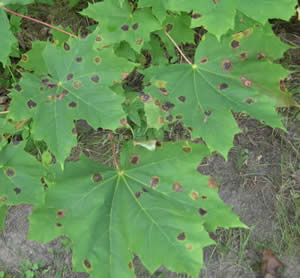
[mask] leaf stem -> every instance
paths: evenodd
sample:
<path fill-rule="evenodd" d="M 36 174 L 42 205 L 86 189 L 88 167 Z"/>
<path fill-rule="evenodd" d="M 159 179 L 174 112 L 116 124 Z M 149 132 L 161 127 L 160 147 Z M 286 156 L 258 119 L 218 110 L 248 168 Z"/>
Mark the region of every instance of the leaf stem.
<path fill-rule="evenodd" d="M 115 165 L 117 169 L 120 169 L 119 162 L 118 164 L 117 157 L 115 151 L 113 139 L 113 135 L 111 130 L 109 133 L 110 137 L 110 141 L 112 152 L 114 159 Z"/>
<path fill-rule="evenodd" d="M 181 55 L 185 60 L 187 63 L 191 65 L 192 64 L 191 62 L 185 55 L 179 47 L 177 43 L 175 41 L 170 35 L 167 31 L 164 31 L 164 32 L 174 45 Z"/>
<path fill-rule="evenodd" d="M 5 114 L 9 113 L 9 111 L 0 111 L 0 114 Z"/>
<path fill-rule="evenodd" d="M 37 19 L 32 18 L 18 13 L 8 9 L 7 8 L 3 6 L 2 8 L 7 12 L 15 15 L 29 20 L 46 26 L 52 29 L 54 29 L 61 32 L 66 34 L 72 37 L 77 38 L 77 36 L 64 30 L 47 23 L 44 22 Z"/>

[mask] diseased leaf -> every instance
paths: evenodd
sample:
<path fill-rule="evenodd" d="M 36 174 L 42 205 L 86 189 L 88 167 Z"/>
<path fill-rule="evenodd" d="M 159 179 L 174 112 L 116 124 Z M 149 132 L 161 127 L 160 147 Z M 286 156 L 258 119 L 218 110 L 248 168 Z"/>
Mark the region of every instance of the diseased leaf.
<path fill-rule="evenodd" d="M 194 64 L 179 64 L 168 66 L 153 67 L 145 71 L 146 77 L 151 78 L 151 87 L 144 87 L 144 94 L 148 96 L 145 106 L 146 116 L 151 117 L 155 108 L 160 113 L 161 123 L 168 123 L 180 120 L 191 130 L 192 137 L 203 137 L 210 149 L 218 151 L 225 157 L 232 144 L 234 134 L 239 132 L 237 124 L 231 112 L 238 112 L 247 113 L 251 116 L 260 120 L 273 127 L 283 128 L 281 121 L 275 110 L 276 99 L 277 103 L 284 104 L 289 103 L 291 96 L 280 91 L 280 80 L 286 77 L 287 73 L 281 66 L 271 63 L 274 59 L 279 57 L 288 48 L 272 35 L 271 25 L 266 26 L 257 26 L 239 33 L 225 35 L 219 43 L 213 35 L 207 34 L 206 39 L 199 44 L 196 52 Z M 151 104 L 151 109 L 146 108 Z M 150 123 L 152 127 L 158 127 Z M 147 113 L 149 109 L 152 113 Z"/>
<path fill-rule="evenodd" d="M 47 242 L 60 235 L 66 235 L 72 238 L 74 271 L 88 271 L 91 278 L 96 277 L 114 278 L 120 277 L 121 272 L 123 278 L 135 277 L 132 262 L 135 253 L 139 256 L 146 267 L 152 274 L 161 264 L 176 272 L 186 272 L 193 277 L 198 277 L 199 270 L 202 264 L 202 253 L 203 247 L 214 243 L 209 237 L 206 229 L 215 230 L 217 226 L 231 227 L 244 226 L 225 204 L 218 197 L 217 190 L 208 187 L 208 177 L 199 174 L 197 167 L 203 158 L 209 154 L 208 150 L 204 145 L 185 143 L 168 143 L 158 146 L 155 151 L 149 151 L 143 147 L 133 147 L 132 143 L 124 147 L 120 160 L 120 170 L 110 168 L 96 164 L 82 157 L 80 162 L 66 164 L 64 173 L 57 173 L 56 184 L 52 184 L 47 191 L 46 205 L 36 209 L 30 218 L 31 226 L 29 235 L 31 239 Z"/>
<path fill-rule="evenodd" d="M 86 119 L 93 128 L 101 127 L 113 130 L 120 126 L 120 121 L 124 115 L 121 106 L 123 98 L 117 95 L 109 88 L 113 83 L 120 82 L 122 74 L 131 71 L 135 65 L 128 62 L 124 59 L 115 56 L 111 47 L 100 51 L 96 50 L 98 41 L 98 34 L 97 30 L 85 39 L 72 39 L 61 47 L 50 44 L 46 46 L 42 56 L 48 72 L 49 76 L 37 76 L 25 72 L 20 82 L 10 95 L 12 99 L 9 117 L 19 121 L 28 118 L 33 118 L 32 133 L 36 140 L 45 140 L 51 152 L 56 156 L 56 160 L 62 165 L 65 159 L 76 142 L 76 137 L 72 134 L 73 120 Z"/>
<path fill-rule="evenodd" d="M 44 192 L 42 184 L 40 180 L 44 173 L 40 163 L 35 158 L 24 151 L 25 143 L 22 142 L 17 145 L 6 145 L 1 152 L 0 159 L 0 207 L 2 204 L 9 205 L 17 205 L 22 203 L 33 204 L 39 204 L 43 203 L 44 196 Z"/>
<path fill-rule="evenodd" d="M 279 260 L 278 260 L 271 250 L 264 250 L 263 254 L 263 258 L 262 271 L 264 275 L 269 274 L 273 275 L 270 277 L 279 277 L 278 274 L 279 267 L 280 268 L 284 266 L 284 264 Z"/>

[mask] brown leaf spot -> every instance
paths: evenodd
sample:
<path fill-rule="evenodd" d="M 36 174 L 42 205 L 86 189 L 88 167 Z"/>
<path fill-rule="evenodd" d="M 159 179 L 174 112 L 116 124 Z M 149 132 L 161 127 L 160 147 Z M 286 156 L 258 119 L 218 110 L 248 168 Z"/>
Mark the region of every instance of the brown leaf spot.
<path fill-rule="evenodd" d="M 287 92 L 286 86 L 286 82 L 284 80 L 280 80 L 280 85 L 279 83 L 280 89 L 282 92 Z"/>
<path fill-rule="evenodd" d="M 136 40 L 136 44 L 138 45 L 141 45 L 143 41 L 143 40 L 144 39 L 140 38 Z"/>
<path fill-rule="evenodd" d="M 173 116 L 172 115 L 168 115 L 166 118 L 166 119 L 168 122 L 172 122 L 173 120 Z"/>
<path fill-rule="evenodd" d="M 254 98 L 248 97 L 246 100 L 247 105 L 248 104 L 251 104 L 255 102 L 253 99 Z"/>
<path fill-rule="evenodd" d="M 206 200 L 207 198 L 207 196 L 203 195 L 201 197 L 202 200 Z"/>
<path fill-rule="evenodd" d="M 137 192 L 136 191 L 135 196 L 137 199 L 141 197 L 140 196 L 142 195 L 142 192 Z"/>
<path fill-rule="evenodd" d="M 64 44 L 64 48 L 67 52 L 68 50 L 69 52 L 70 48 L 69 44 L 65 42 Z"/>
<path fill-rule="evenodd" d="M 82 82 L 78 80 L 75 80 L 72 85 L 74 87 L 72 88 L 78 89 L 82 86 Z"/>
<path fill-rule="evenodd" d="M 132 25 L 132 29 L 134 30 L 137 30 L 139 26 L 139 25 L 140 24 L 136 23 Z"/>
<path fill-rule="evenodd" d="M 48 79 L 42 79 L 41 81 L 43 84 L 48 85 L 48 84 L 50 80 Z"/>
<path fill-rule="evenodd" d="M 162 116 L 161 118 L 159 115 L 158 120 L 159 124 L 162 124 L 160 125 L 164 124 L 164 120 Z"/>
<path fill-rule="evenodd" d="M 183 192 L 183 189 L 180 183 L 177 182 L 172 185 L 172 190 L 175 192 Z"/>
<path fill-rule="evenodd" d="M 178 115 L 177 114 L 176 119 L 182 119 L 184 117 L 182 115 Z"/>
<path fill-rule="evenodd" d="M 158 80 L 155 82 L 155 86 L 159 88 L 165 88 L 166 86 L 166 81 L 162 80 Z"/>
<path fill-rule="evenodd" d="M 228 88 L 229 87 L 228 84 L 224 83 L 222 83 L 218 85 L 218 89 L 223 90 Z"/>
<path fill-rule="evenodd" d="M 19 92 L 23 91 L 22 90 L 21 86 L 18 84 L 14 86 L 14 89 Z"/>
<path fill-rule="evenodd" d="M 156 185 L 160 182 L 160 178 L 157 176 L 152 176 L 152 177 L 149 183 L 151 188 L 154 188 L 158 186 Z"/>
<path fill-rule="evenodd" d="M 204 111 L 205 116 L 209 117 L 210 116 L 212 112 L 209 110 L 205 110 L 207 111 Z"/>
<path fill-rule="evenodd" d="M 199 198 L 199 193 L 195 191 L 192 191 L 190 195 L 193 200 L 198 200 Z"/>
<path fill-rule="evenodd" d="M 122 27 L 121 25 L 121 30 L 126 31 L 130 30 L 129 29 L 129 26 L 127 25 L 123 25 Z"/>
<path fill-rule="evenodd" d="M 168 94 L 168 90 L 167 92 L 166 88 L 159 88 L 161 94 L 167 96 Z"/>
<path fill-rule="evenodd" d="M 139 165 L 140 161 L 140 157 L 136 154 L 135 154 L 133 155 L 129 158 L 130 165 L 131 164 L 136 166 L 137 165 Z"/>
<path fill-rule="evenodd" d="M 97 41 L 95 42 L 101 42 L 102 41 L 102 37 L 99 35 L 97 35 L 95 40 Z"/>
<path fill-rule="evenodd" d="M 0 198 L 0 202 L 4 203 L 9 199 L 5 196 L 4 196 Z"/>
<path fill-rule="evenodd" d="M 98 183 L 102 182 L 103 181 L 103 177 L 101 173 L 95 173 L 92 178 L 93 182 Z"/>
<path fill-rule="evenodd" d="M 183 231 L 181 234 L 180 232 L 177 236 L 177 239 L 181 241 L 184 241 L 186 239 L 186 235 Z"/>
<path fill-rule="evenodd" d="M 76 59 L 75 59 L 77 63 L 81 63 L 83 60 L 83 58 L 81 57 L 76 57 Z"/>
<path fill-rule="evenodd" d="M 61 228 L 63 225 L 61 223 L 57 222 L 56 225 L 56 227 Z"/>
<path fill-rule="evenodd" d="M 15 188 L 14 189 L 14 190 L 16 194 L 17 195 L 21 193 L 21 189 L 17 187 Z"/>
<path fill-rule="evenodd" d="M 205 216 L 207 214 L 207 210 L 203 209 L 204 208 L 200 208 L 199 207 L 198 212 L 200 215 L 201 216 Z"/>
<path fill-rule="evenodd" d="M 6 171 L 6 175 L 9 177 L 13 177 L 15 174 L 15 170 L 11 168 L 8 168 Z"/>
<path fill-rule="evenodd" d="M 173 103 L 169 102 L 165 102 L 161 107 L 163 112 L 168 112 L 172 110 L 175 106 Z"/>
<path fill-rule="evenodd" d="M 75 135 L 79 134 L 78 133 L 76 129 L 77 128 L 73 128 L 72 130 L 72 134 Z"/>
<path fill-rule="evenodd" d="M 85 259 L 83 263 L 85 264 L 83 265 L 87 268 L 86 269 L 90 270 L 92 267 L 92 266 L 89 260 L 87 259 Z"/>
<path fill-rule="evenodd" d="M 26 54 L 22 54 L 21 57 L 22 62 L 26 62 L 24 63 L 28 62 L 28 56 Z"/>
<path fill-rule="evenodd" d="M 97 64 L 101 64 L 102 61 L 100 57 L 99 56 L 95 56 L 93 59 L 94 63 Z"/>
<path fill-rule="evenodd" d="M 101 78 L 97 75 L 93 75 L 91 78 L 91 81 L 95 83 L 98 83 L 100 79 Z"/>
<path fill-rule="evenodd" d="M 69 73 L 67 76 L 67 79 L 68 81 L 73 79 L 74 75 L 73 73 Z"/>
<path fill-rule="evenodd" d="M 230 72 L 232 69 L 233 65 L 231 60 L 227 59 L 222 62 L 222 67 L 225 72 Z"/>
<path fill-rule="evenodd" d="M 202 64 L 206 64 L 208 61 L 208 57 L 205 57 L 201 59 L 200 62 Z"/>
<path fill-rule="evenodd" d="M 244 87 L 248 88 L 252 87 L 252 81 L 247 79 L 245 76 L 241 76 L 241 78 L 240 78 Z"/>
<path fill-rule="evenodd" d="M 190 153 L 192 150 L 193 149 L 189 146 L 183 146 L 182 149 L 182 151 L 186 153 Z"/>
<path fill-rule="evenodd" d="M 173 24 L 167 24 L 166 27 L 166 32 L 170 32 L 173 28 Z"/>
<path fill-rule="evenodd" d="M 36 107 L 37 105 L 33 100 L 29 100 L 27 103 L 28 108 L 31 109 Z"/>
<path fill-rule="evenodd" d="M 238 49 L 240 46 L 240 42 L 236 40 L 232 40 L 234 41 L 231 41 L 231 47 L 234 49 Z"/>
<path fill-rule="evenodd" d="M 56 212 L 56 216 L 59 218 L 63 218 L 65 215 L 65 214 L 63 210 L 59 210 Z"/>
<path fill-rule="evenodd" d="M 186 246 L 187 249 L 191 251 L 193 249 L 193 245 L 190 244 Z"/>
<path fill-rule="evenodd" d="M 185 102 L 186 101 L 186 97 L 184 96 L 179 96 L 178 99 L 180 102 Z"/>
<path fill-rule="evenodd" d="M 242 52 L 242 54 L 241 52 L 239 56 L 241 61 L 244 61 L 248 59 L 248 53 L 246 52 Z"/>
<path fill-rule="evenodd" d="M 132 269 L 133 271 L 133 265 L 131 261 L 130 263 L 129 261 L 128 266 L 131 272 Z"/>
<path fill-rule="evenodd" d="M 55 83 L 50 83 L 47 85 L 48 89 L 56 89 L 57 88 L 57 84 Z"/>
<path fill-rule="evenodd" d="M 142 100 L 142 102 L 146 103 L 150 103 L 152 100 L 152 96 L 144 93 L 145 92 L 141 92 L 139 95 L 141 100 Z"/>
<path fill-rule="evenodd" d="M 69 105 L 69 107 L 74 108 L 77 106 L 76 102 L 71 102 L 67 105 Z"/>
<path fill-rule="evenodd" d="M 266 58 L 266 54 L 262 52 L 261 52 L 257 54 L 256 57 L 258 60 L 262 60 L 262 59 Z"/>
<path fill-rule="evenodd" d="M 198 13 L 193 13 L 191 16 L 192 19 L 199 19 L 202 15 Z"/>
<path fill-rule="evenodd" d="M 218 188 L 219 186 L 219 184 L 215 181 L 213 177 L 210 176 L 208 182 L 208 187 L 211 188 Z"/>
<path fill-rule="evenodd" d="M 127 119 L 125 118 L 121 118 L 119 122 L 121 126 L 125 127 L 127 124 Z"/>

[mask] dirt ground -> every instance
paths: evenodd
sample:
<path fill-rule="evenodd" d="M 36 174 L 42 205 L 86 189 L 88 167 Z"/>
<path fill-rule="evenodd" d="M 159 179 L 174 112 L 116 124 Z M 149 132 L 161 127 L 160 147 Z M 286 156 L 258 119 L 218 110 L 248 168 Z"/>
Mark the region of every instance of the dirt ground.
<path fill-rule="evenodd" d="M 233 211 L 240 216 L 242 221 L 249 226 L 250 230 L 240 229 L 218 230 L 216 234 L 211 235 L 217 242 L 216 246 L 207 247 L 204 251 L 204 256 L 206 267 L 201 270 L 200 278 L 254 278 L 262 277 L 261 268 L 263 251 L 268 249 L 272 250 L 284 265 L 278 277 L 285 278 L 300 278 L 300 118 L 299 111 L 292 109 L 285 109 L 281 112 L 287 132 L 272 129 L 255 120 L 242 115 L 235 115 L 240 127 L 243 132 L 235 136 L 234 146 L 231 150 L 227 161 L 217 154 L 205 160 L 198 168 L 199 172 L 212 176 L 220 184 L 219 195 L 224 202 L 233 207 Z M 0 271 L 11 274 L 15 278 L 84 278 L 89 276 L 84 273 L 73 273 L 71 264 L 72 256 L 68 239 L 57 239 L 45 245 L 25 239 L 30 225 L 27 217 L 34 209 L 29 204 L 9 208 L 5 226 L 5 231 L 0 233 Z M 74 149 L 71 159 L 76 160 L 80 151 L 95 159 L 103 153 L 105 148 L 101 131 L 95 131 L 88 128 L 79 132 L 82 136 L 78 147 Z M 136 256 L 135 263 L 135 270 L 138 278 L 155 278 L 163 274 L 168 278 L 186 278 L 185 274 L 175 274 L 161 267 L 151 276 Z M 300 28 L 291 23 L 288 25 L 280 24 L 277 31 L 285 41 L 300 47 Z M 286 56 L 284 61 L 290 66 L 300 66 L 300 53 L 299 48 L 289 52 Z M 300 74 L 296 72 L 288 78 L 289 85 L 296 93 L 300 86 Z M 25 271 L 22 267 L 26 261 L 30 261 L 25 269 L 31 271 L 33 276 L 25 276 Z M 23 38 L 25 46 L 28 38 Z"/>

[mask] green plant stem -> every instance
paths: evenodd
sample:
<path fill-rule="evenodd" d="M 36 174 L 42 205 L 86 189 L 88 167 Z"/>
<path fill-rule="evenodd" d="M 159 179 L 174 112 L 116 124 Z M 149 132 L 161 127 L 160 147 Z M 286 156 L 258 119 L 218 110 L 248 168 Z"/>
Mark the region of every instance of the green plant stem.
<path fill-rule="evenodd" d="M 50 24 L 44 22 L 37 19 L 32 18 L 18 13 L 8 9 L 5 7 L 1 7 L 7 12 L 15 15 L 32 21 L 46 26 L 52 29 L 54 29 L 58 31 L 66 34 L 72 37 L 77 38 L 77 36 L 73 34 L 61 29 Z"/>

